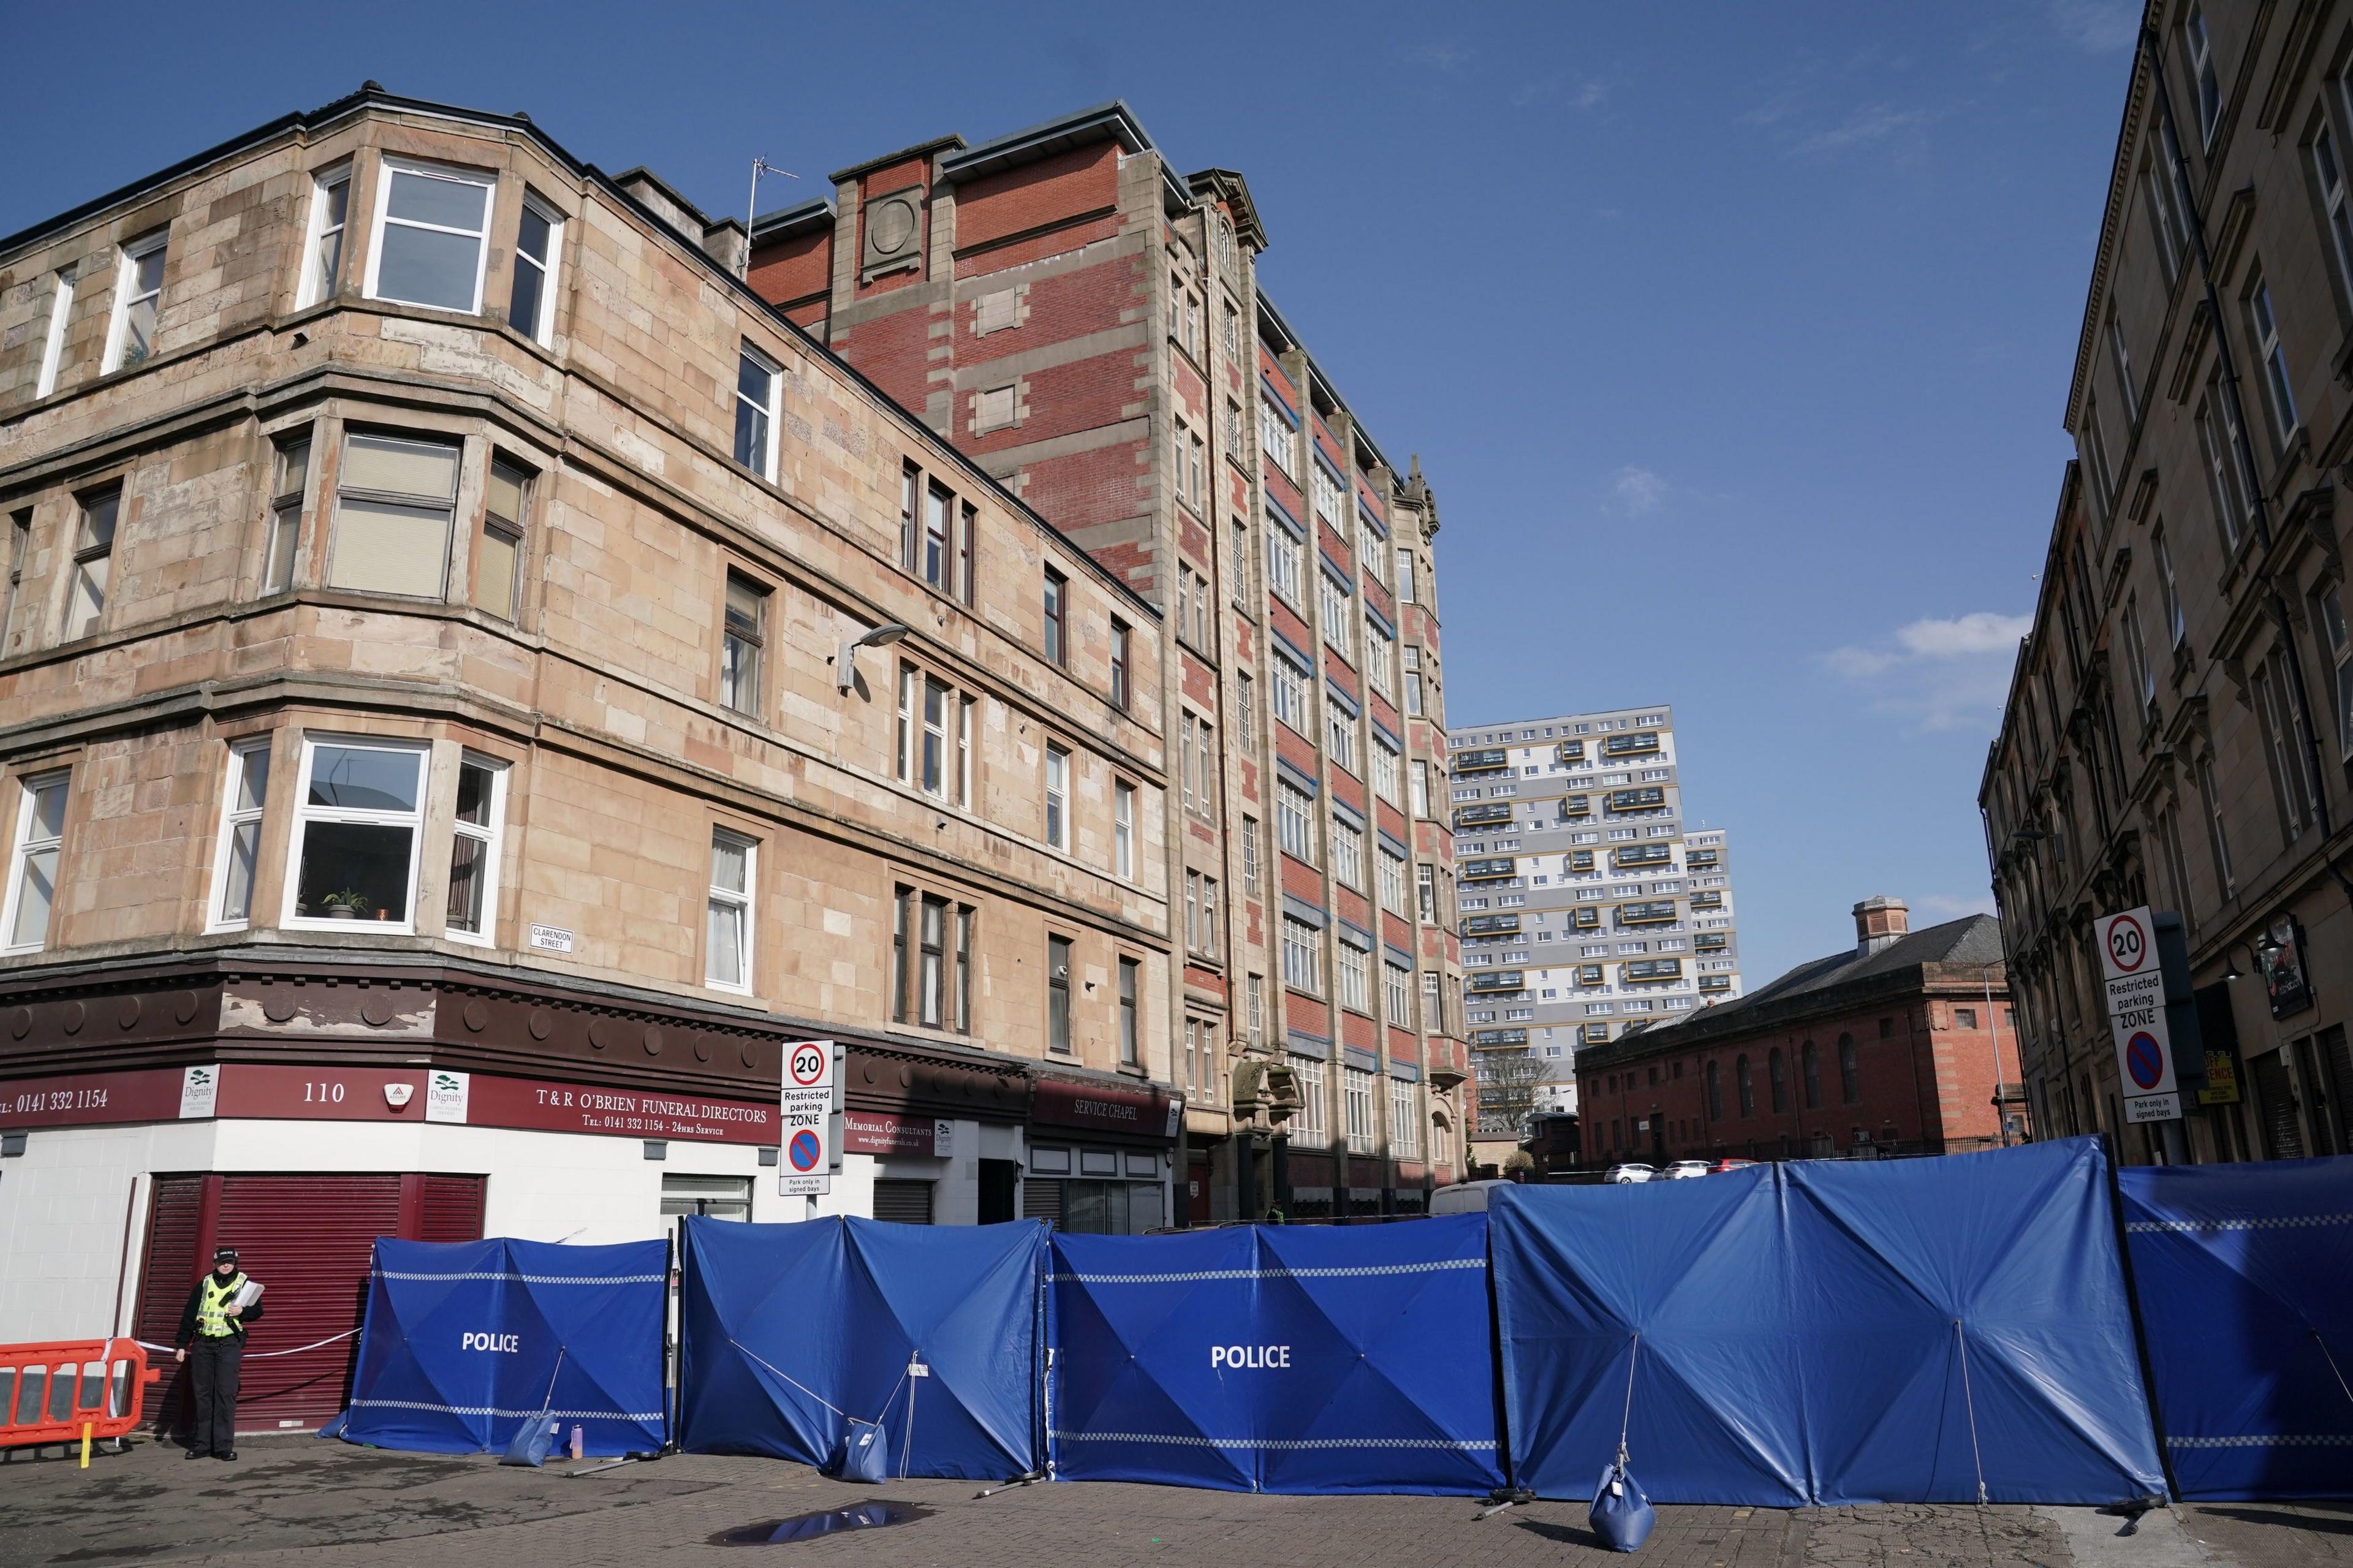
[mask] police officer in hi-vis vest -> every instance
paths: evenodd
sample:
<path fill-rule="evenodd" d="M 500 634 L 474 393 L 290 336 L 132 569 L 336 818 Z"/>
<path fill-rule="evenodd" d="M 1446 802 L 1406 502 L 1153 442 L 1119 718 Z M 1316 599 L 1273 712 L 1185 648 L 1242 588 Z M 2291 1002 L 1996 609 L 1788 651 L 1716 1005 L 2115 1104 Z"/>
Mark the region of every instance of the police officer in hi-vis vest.
<path fill-rule="evenodd" d="M 177 1360 L 190 1363 L 193 1388 L 194 1436 L 185 1458 L 235 1460 L 234 1421 L 247 1325 L 260 1319 L 263 1311 L 259 1299 L 242 1309 L 232 1300 L 247 1283 L 235 1248 L 223 1247 L 215 1250 L 213 1269 L 198 1282 L 185 1307 L 176 1340 Z"/>

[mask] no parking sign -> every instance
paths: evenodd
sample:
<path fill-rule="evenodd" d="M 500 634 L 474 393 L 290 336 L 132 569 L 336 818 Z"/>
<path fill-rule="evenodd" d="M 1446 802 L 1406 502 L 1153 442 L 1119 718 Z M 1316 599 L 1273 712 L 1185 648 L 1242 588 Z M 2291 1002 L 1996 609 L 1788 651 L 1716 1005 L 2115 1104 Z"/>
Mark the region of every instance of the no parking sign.
<path fill-rule="evenodd" d="M 818 1194 L 829 1193 L 834 1136 L 833 1118 L 840 1047 L 836 1041 L 809 1041 L 792 1044 L 786 1048 L 780 1099 L 780 1134 L 782 1141 L 779 1191 L 783 1195 Z"/>
<path fill-rule="evenodd" d="M 2144 907 L 2098 918 L 2096 928 L 2112 1031 L 2117 1051 L 2125 1119 L 2129 1124 L 2178 1118 L 2182 1115 L 2167 1018 L 2165 985 L 2151 910 Z"/>

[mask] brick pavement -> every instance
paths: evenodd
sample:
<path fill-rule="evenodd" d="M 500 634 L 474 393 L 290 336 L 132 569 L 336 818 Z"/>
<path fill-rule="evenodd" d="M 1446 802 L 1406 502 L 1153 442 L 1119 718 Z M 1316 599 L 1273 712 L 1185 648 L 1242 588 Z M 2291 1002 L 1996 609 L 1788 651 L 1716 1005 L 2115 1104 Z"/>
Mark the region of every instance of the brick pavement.
<path fill-rule="evenodd" d="M 755 1459 L 687 1455 L 574 1480 L 564 1465 L 533 1472 L 498 1468 L 489 1458 L 392 1455 L 307 1439 L 249 1439 L 239 1465 L 185 1461 L 168 1446 L 97 1457 L 88 1473 L 56 1457 L 0 1460 L 0 1563 L 15 1568 L 59 1563 L 287 1564 L 448 1568 L 779 1561 L 882 1567 L 1029 1568 L 1066 1563 L 1095 1568 L 1488 1568 L 1535 1563 L 1591 1568 L 1616 1559 L 1595 1543 L 1577 1505 L 1543 1502 L 1478 1522 L 1472 1500 L 1426 1497 L 1289 1498 L 1113 1484 L 1031 1487 L 976 1501 L 971 1483 L 909 1480 L 871 1489 L 828 1481 L 801 1466 Z M 1806 1510 L 1664 1505 L 1642 1564 L 1661 1568 L 2296 1568 L 2353 1564 L 2353 1508 L 2205 1505 L 2148 1519 L 2135 1538 L 2116 1538 L 2118 1521 L 2080 1510 L 1897 1506 Z M 910 1502 L 929 1512 L 905 1524 L 784 1546 L 727 1547 L 712 1539 L 747 1525 L 876 1499 Z"/>

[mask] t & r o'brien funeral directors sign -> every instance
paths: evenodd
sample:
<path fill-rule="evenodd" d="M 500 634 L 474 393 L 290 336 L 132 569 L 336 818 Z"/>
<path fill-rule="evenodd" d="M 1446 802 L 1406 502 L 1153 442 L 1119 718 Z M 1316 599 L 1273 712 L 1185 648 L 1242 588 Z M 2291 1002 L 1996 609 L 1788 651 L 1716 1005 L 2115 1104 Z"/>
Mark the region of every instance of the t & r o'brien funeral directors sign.
<path fill-rule="evenodd" d="M 2127 1124 L 2177 1119 L 2183 1114 L 2174 1070 L 2172 1046 L 2166 1016 L 2165 986 L 2151 910 L 2143 907 L 2098 918 L 2096 931 L 2113 1037 L 2117 1049 L 2124 1117 Z"/>

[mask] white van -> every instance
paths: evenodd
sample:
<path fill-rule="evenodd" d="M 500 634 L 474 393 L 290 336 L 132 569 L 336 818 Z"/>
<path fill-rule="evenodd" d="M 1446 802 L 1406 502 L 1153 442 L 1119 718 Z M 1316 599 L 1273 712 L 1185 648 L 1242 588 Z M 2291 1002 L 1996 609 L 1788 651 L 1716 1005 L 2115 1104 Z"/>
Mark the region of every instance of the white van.
<path fill-rule="evenodd" d="M 1493 1189 L 1516 1184 L 1507 1180 L 1489 1179 L 1456 1184 L 1436 1189 L 1430 1198 L 1428 1211 L 1430 1215 L 1481 1212 L 1488 1208 L 1490 1193 Z"/>

